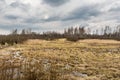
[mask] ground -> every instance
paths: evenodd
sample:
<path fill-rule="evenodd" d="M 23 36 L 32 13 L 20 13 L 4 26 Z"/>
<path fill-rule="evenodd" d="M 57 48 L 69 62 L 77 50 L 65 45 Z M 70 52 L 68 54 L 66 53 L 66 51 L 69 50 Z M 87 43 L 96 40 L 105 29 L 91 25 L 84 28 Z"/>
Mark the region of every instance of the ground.
<path fill-rule="evenodd" d="M 6 64 L 6 60 L 12 59 L 14 65 L 7 65 L 7 66 L 12 66 L 13 69 L 18 67 L 17 71 L 14 72 L 22 72 L 17 80 L 25 80 L 35 80 L 33 79 L 24 78 L 24 76 L 22 73 L 26 73 L 31 75 L 26 75 L 32 78 L 34 77 L 35 78 L 41 80 L 119 80 L 120 78 L 120 41 L 110 40 L 98 40 L 96 39 L 82 40 L 75 42 L 71 42 L 64 39 L 52 40 L 54 41 L 39 40 L 35 39 L 37 40 L 30 40 L 26 41 L 22 44 L 17 44 L 0 50 L 0 61 L 3 62 L 4 60 L 4 66 Z M 2 62 L 0 65 L 2 67 L 1 70 L 5 70 L 7 67 L 4 69 Z M 22 74 L 23 75 L 22 79 L 21 77 L 20 79 L 21 75 Z M 7 79 L 10 80 L 10 79 L 11 78 Z"/>

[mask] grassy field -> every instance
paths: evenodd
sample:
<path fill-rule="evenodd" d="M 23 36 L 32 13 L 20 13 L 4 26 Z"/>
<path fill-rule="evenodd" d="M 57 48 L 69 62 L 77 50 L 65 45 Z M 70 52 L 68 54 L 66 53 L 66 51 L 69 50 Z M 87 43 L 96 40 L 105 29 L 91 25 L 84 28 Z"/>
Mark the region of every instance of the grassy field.
<path fill-rule="evenodd" d="M 0 50 L 0 80 L 120 80 L 120 41 L 108 40 L 98 40 L 94 39 L 88 40 L 81 40 L 77 42 L 71 42 L 64 39 L 60 39 L 58 40 L 49 41 L 41 40 L 29 40 L 23 43 L 24 44 L 19 44 L 9 47 L 5 48 Z"/>

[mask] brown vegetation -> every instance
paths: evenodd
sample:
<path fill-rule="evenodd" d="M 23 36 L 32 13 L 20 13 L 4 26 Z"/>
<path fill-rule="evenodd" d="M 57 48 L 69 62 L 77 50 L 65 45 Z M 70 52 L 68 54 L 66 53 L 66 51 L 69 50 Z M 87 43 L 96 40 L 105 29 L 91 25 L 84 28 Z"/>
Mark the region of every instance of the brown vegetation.
<path fill-rule="evenodd" d="M 77 42 L 71 42 L 64 39 L 48 41 L 44 40 L 40 40 L 36 39 L 38 40 L 30 40 L 26 41 L 22 44 L 18 44 L 11 47 L 10 47 L 0 50 L 0 53 L 4 53 L 2 54 L 0 54 L 0 80 L 119 80 L 120 76 L 120 53 L 120 43 L 119 41 L 109 40 L 81 40 Z M 5 54 L 7 55 L 2 55 Z"/>
<path fill-rule="evenodd" d="M 17 29 L 13 30 L 13 32 L 11 34 L 7 35 L 0 35 L 0 44 L 3 45 L 7 44 L 11 45 L 24 42 L 25 41 L 29 39 L 40 39 L 49 40 L 53 40 L 63 38 L 65 38 L 70 41 L 74 41 L 74 42 L 79 40 L 86 39 L 109 39 L 120 40 L 120 26 L 116 27 L 116 30 L 115 28 L 113 32 L 112 29 L 108 26 L 105 27 L 105 28 L 100 31 L 101 30 L 96 30 L 96 32 L 94 33 L 90 31 L 92 30 L 88 29 L 87 31 L 84 27 L 76 27 L 74 28 L 72 27 L 65 30 L 64 33 L 52 32 L 43 32 L 43 34 L 38 34 L 34 32 L 31 32 L 31 29 L 25 30 L 24 28 L 21 33 L 22 34 L 18 34 L 18 33 Z M 102 33 L 100 35 L 98 32 L 98 31 Z M 90 34 L 92 33 L 93 33 L 94 34 Z"/>

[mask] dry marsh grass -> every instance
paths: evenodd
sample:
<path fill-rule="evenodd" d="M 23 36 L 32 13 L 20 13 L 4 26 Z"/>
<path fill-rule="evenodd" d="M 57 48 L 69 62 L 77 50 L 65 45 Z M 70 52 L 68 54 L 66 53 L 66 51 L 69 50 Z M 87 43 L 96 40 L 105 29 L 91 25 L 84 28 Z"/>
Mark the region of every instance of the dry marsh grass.
<path fill-rule="evenodd" d="M 100 43 L 108 44 L 106 43 L 115 44 L 120 44 L 120 41 L 112 40 L 104 40 L 100 39 L 102 40 L 96 39 L 87 39 L 85 40 L 80 40 L 79 42 L 92 43 L 99 43 L 102 44 Z"/>
<path fill-rule="evenodd" d="M 61 39 L 57 40 L 50 41 L 40 40 L 29 40 L 25 42 L 22 44 L 15 45 L 11 47 L 4 49 L 0 50 L 0 77 L 1 79 L 0 80 L 119 80 L 120 78 L 120 43 L 119 41 L 109 40 L 83 40 L 76 42 L 71 42 L 64 39 Z M 3 55 L 1 54 L 4 53 L 9 53 L 5 55 Z"/>

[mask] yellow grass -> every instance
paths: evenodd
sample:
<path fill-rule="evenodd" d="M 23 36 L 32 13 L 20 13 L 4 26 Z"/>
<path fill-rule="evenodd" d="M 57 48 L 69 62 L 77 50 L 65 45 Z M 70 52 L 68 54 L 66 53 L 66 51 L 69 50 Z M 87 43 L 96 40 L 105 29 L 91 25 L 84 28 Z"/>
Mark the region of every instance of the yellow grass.
<path fill-rule="evenodd" d="M 86 40 L 81 40 L 78 42 L 90 43 L 100 43 L 109 44 L 107 43 L 112 44 L 120 44 L 120 41 L 112 40 L 105 40 L 93 39 L 88 39 Z"/>
<path fill-rule="evenodd" d="M 85 40 L 81 40 L 77 42 L 71 42 L 64 39 L 55 40 L 51 41 L 41 40 L 35 39 L 37 40 L 29 40 L 27 41 L 22 44 L 15 45 L 6 49 L 2 50 L 0 50 L 0 54 L 1 53 L 8 51 L 20 51 L 24 57 L 28 59 L 28 63 L 29 62 L 35 61 L 33 59 L 44 62 L 44 60 L 47 61 L 45 64 L 50 65 L 51 63 L 51 68 L 54 69 L 54 72 L 59 73 L 61 73 L 61 75 L 57 76 L 58 77 L 54 80 L 119 80 L 120 78 L 120 41 L 108 40 L 101 40 L 93 39 Z M 84 74 L 88 76 L 81 76 L 75 75 L 74 71 L 75 72 L 84 75 Z M 35 68 L 37 65 L 38 69 L 40 66 L 41 65 L 36 63 L 34 66 Z M 50 76 L 46 71 L 45 74 Z M 44 80 L 44 77 L 43 79 L 40 80 Z M 48 77 L 47 80 L 49 80 Z M 54 73 L 53 74 L 54 76 Z"/>

